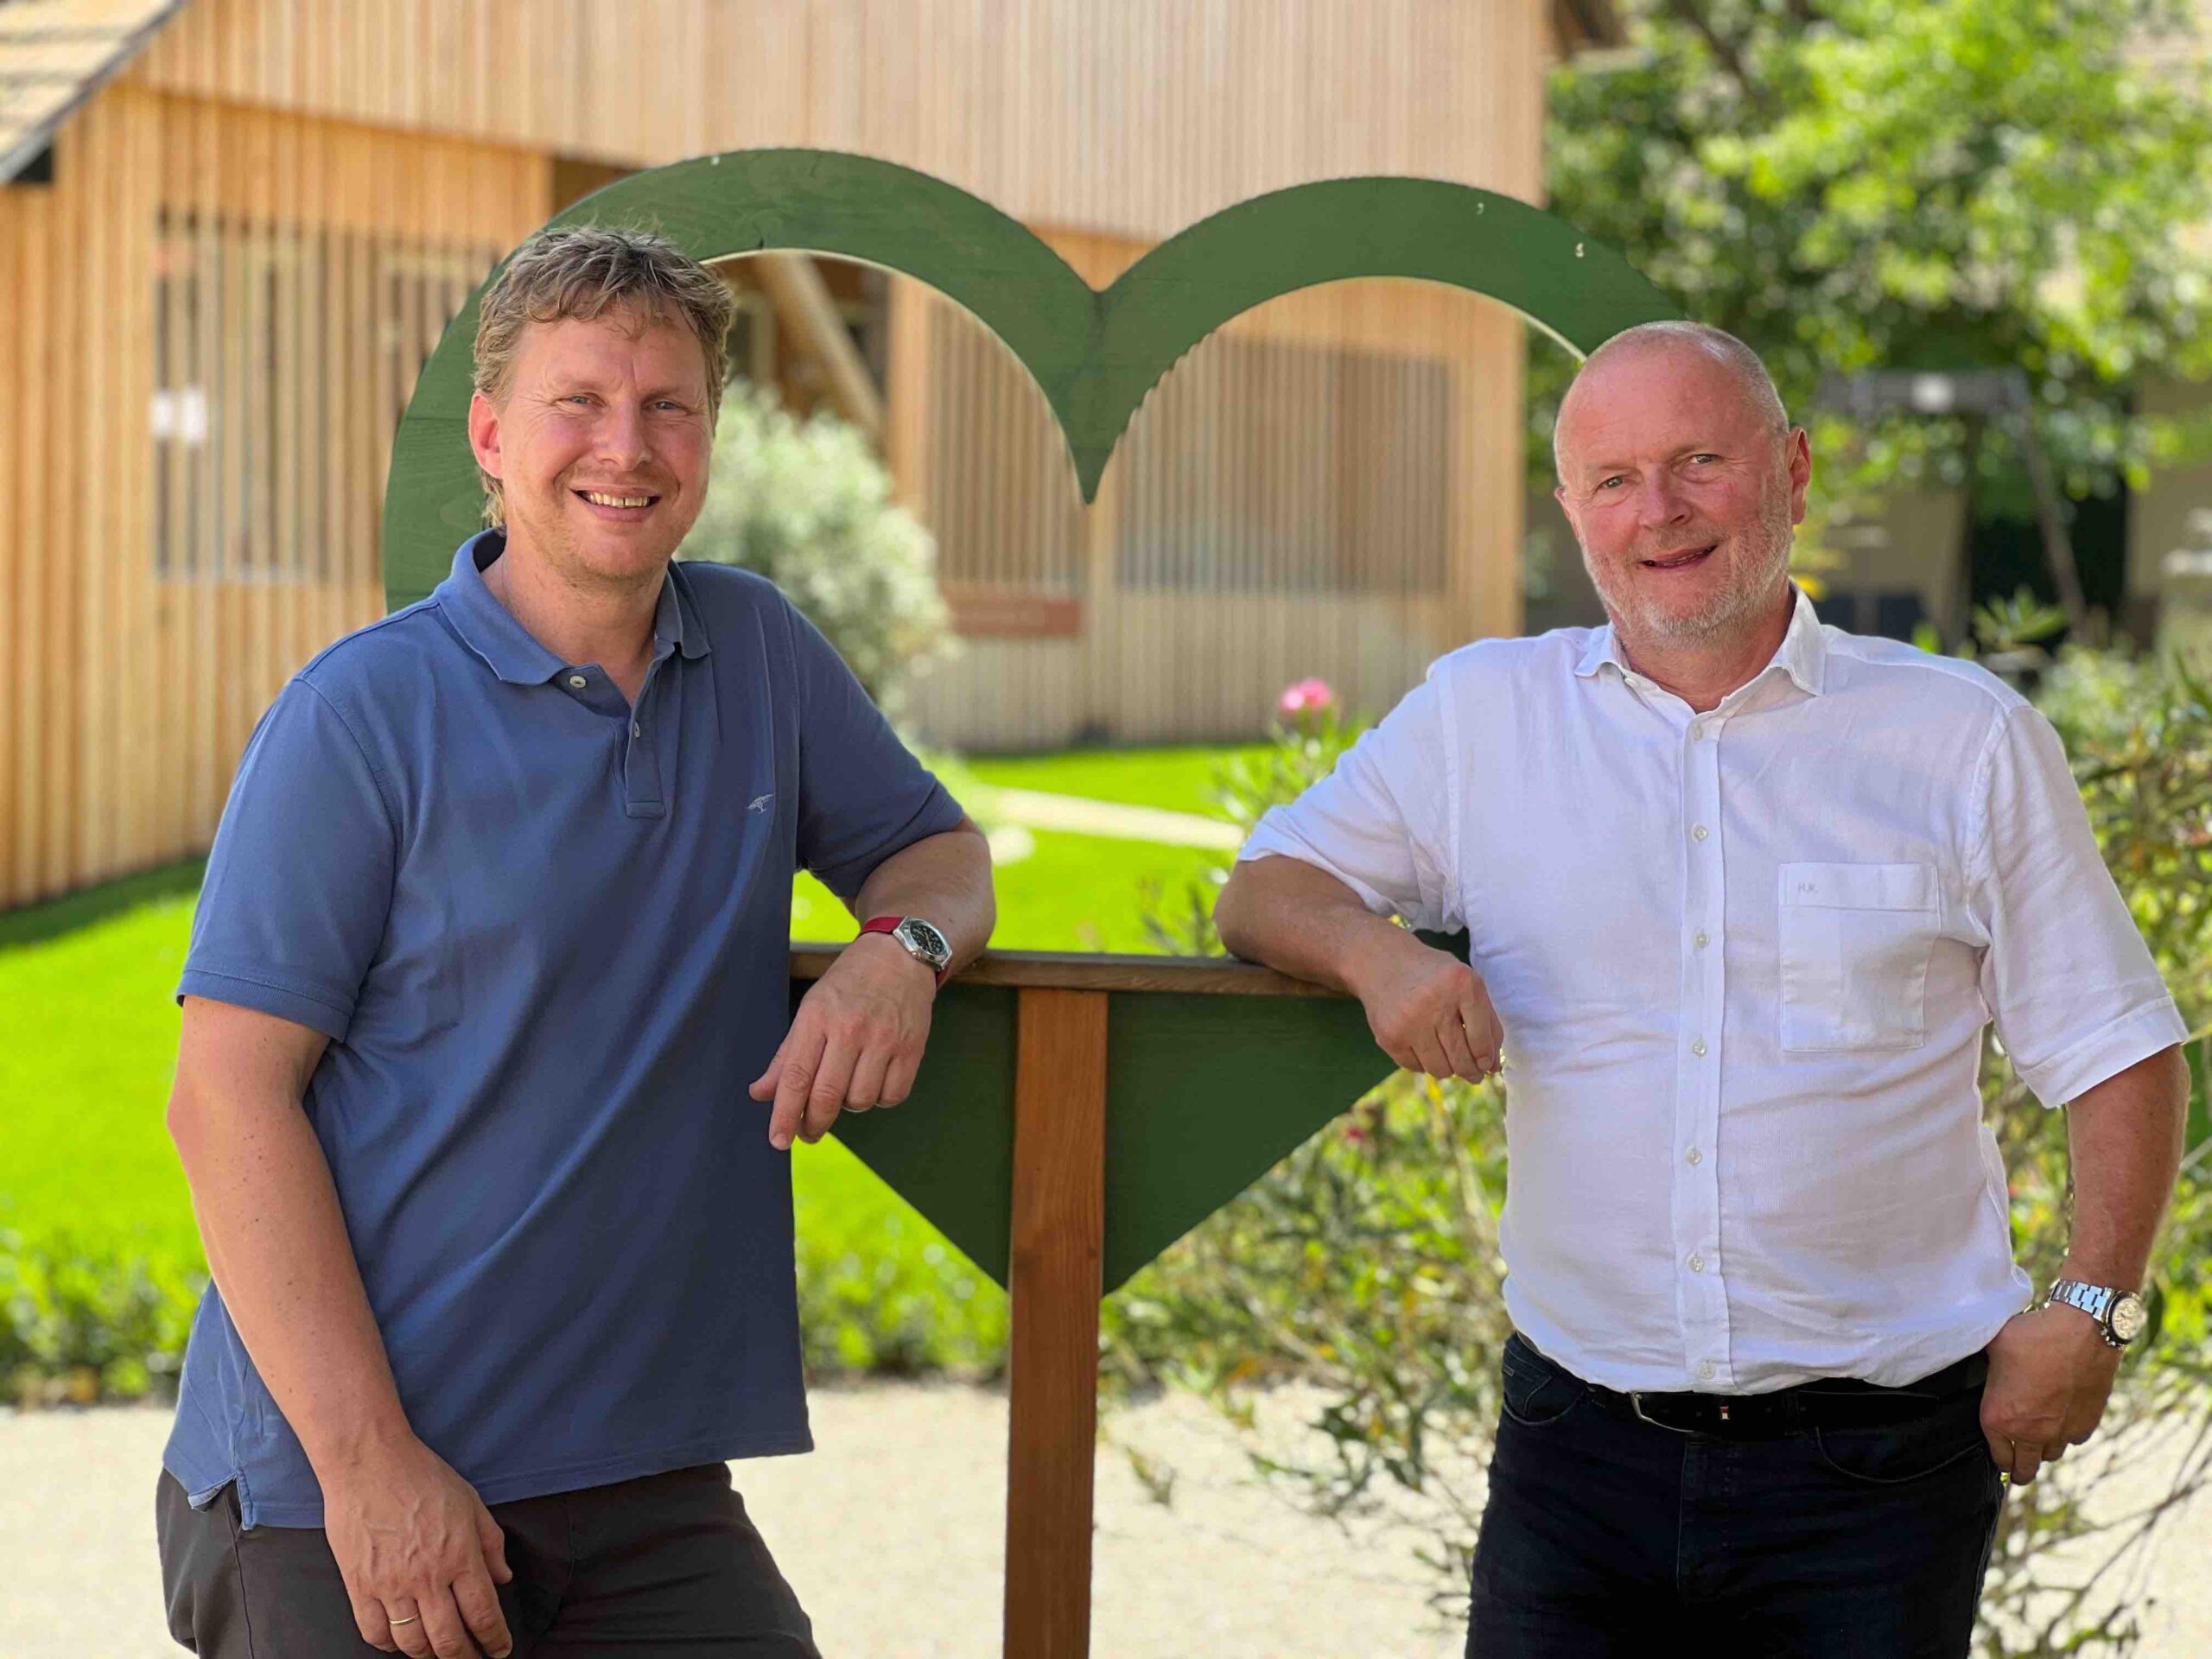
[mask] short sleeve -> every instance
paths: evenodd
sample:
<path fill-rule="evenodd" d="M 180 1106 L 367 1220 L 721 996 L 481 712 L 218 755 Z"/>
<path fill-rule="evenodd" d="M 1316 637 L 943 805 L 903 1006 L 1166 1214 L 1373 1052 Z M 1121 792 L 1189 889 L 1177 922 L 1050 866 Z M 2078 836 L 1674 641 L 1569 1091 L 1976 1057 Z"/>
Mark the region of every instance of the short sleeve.
<path fill-rule="evenodd" d="M 1980 844 L 1968 895 L 1969 909 L 1989 940 L 1980 967 L 1980 987 L 2002 1043 L 2022 1078 L 2046 1106 L 2060 1106 L 2138 1061 L 2184 1039 L 2188 1031 L 2103 861 L 2057 734 L 2040 712 L 2021 704 L 2005 714 L 1985 760 Z"/>
<path fill-rule="evenodd" d="M 275 1014 L 342 1041 L 387 924 L 397 859 L 394 818 L 361 747 L 337 709 L 309 683 L 296 677 L 281 691 L 249 739 L 222 817 L 203 881 L 178 995 L 202 996 Z"/>
<path fill-rule="evenodd" d="M 804 615 L 790 607 L 799 690 L 798 861 L 842 899 L 852 899 L 878 864 L 917 841 L 957 828 L 963 815 L 958 804 L 908 750 L 830 643 Z"/>
<path fill-rule="evenodd" d="M 1277 855 L 1310 864 L 1343 881 L 1375 914 L 1396 914 L 1418 929 L 1451 932 L 1465 926 L 1453 869 L 1449 808 L 1453 750 L 1447 694 L 1435 671 L 1339 759 L 1332 772 L 1288 805 L 1274 807 L 1261 818 L 1238 855 L 1240 862 Z"/>

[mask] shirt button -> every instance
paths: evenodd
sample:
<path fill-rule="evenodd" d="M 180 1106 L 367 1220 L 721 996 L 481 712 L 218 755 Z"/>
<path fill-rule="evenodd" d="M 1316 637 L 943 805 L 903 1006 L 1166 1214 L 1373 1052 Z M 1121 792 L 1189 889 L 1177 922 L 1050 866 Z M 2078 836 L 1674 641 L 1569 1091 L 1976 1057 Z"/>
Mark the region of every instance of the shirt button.
<path fill-rule="evenodd" d="M 1696 932 L 1694 937 L 1694 944 L 1699 948 L 1705 948 L 1709 943 L 1709 935 L 1704 931 L 1700 930 Z"/>
<path fill-rule="evenodd" d="M 1707 1049 L 1707 1045 L 1701 1039 L 1694 1042 L 1692 1046 L 1692 1051 L 1694 1055 L 1700 1058 L 1706 1055 Z"/>
<path fill-rule="evenodd" d="M 1716 1370 L 1710 1361 L 1700 1361 L 1696 1368 L 1697 1375 L 1700 1380 L 1712 1380 Z"/>
<path fill-rule="evenodd" d="M 571 674 L 567 680 L 571 688 L 580 690 L 584 689 L 588 683 L 587 677 L 580 674 Z"/>
<path fill-rule="evenodd" d="M 632 737 L 642 737 L 642 732 L 641 724 L 632 721 L 631 730 Z"/>
<path fill-rule="evenodd" d="M 1702 842 L 1707 838 L 1708 831 L 1706 826 L 1700 824 L 1694 827 L 1691 833 L 1694 840 Z"/>
<path fill-rule="evenodd" d="M 1692 1271 L 1700 1273 L 1704 1270 L 1705 1260 L 1701 1254 L 1692 1254 L 1688 1260 L 1688 1265 Z"/>
<path fill-rule="evenodd" d="M 1700 1149 L 1694 1147 L 1688 1149 L 1685 1154 L 1686 1162 L 1694 1166 L 1701 1163 L 1703 1155 Z"/>

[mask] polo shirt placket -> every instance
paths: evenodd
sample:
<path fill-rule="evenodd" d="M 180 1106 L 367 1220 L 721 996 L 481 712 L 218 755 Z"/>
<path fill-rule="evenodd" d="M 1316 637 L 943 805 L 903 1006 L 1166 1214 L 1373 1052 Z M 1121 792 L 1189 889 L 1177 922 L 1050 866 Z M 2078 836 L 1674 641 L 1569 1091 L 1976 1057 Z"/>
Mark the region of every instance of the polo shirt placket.
<path fill-rule="evenodd" d="M 673 733 L 676 721 L 657 719 L 656 683 L 676 645 L 671 639 L 657 637 L 654 659 L 649 666 L 634 709 L 605 671 L 595 664 L 564 665 L 556 677 L 556 683 L 583 707 L 615 722 L 621 747 L 621 767 L 625 816 L 635 819 L 661 819 L 669 810 L 662 784 L 664 772 L 657 746 L 663 728 Z"/>

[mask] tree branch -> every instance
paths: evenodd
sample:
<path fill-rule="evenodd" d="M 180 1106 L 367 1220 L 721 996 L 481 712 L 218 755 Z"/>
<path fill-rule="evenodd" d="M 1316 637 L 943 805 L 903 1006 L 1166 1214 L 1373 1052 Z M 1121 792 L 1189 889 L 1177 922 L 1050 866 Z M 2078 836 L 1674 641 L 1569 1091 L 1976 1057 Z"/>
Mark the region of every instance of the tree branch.
<path fill-rule="evenodd" d="M 1668 10 L 1681 22 L 1696 33 L 1747 99 L 1763 110 L 1769 104 L 1764 90 L 1753 80 L 1737 47 L 1717 31 L 1696 0 L 1668 0 Z"/>

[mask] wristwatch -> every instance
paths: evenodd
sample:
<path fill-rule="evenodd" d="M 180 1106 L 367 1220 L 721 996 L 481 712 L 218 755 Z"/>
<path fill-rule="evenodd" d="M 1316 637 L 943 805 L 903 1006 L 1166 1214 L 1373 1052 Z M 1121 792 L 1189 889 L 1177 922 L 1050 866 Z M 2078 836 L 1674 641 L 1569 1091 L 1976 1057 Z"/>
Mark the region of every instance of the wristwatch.
<path fill-rule="evenodd" d="M 2134 1293 L 2063 1279 L 2052 1284 L 2044 1306 L 2057 1301 L 2074 1307 L 2094 1318 L 2108 1346 L 2123 1350 L 2141 1335 L 2147 1323 L 2147 1309 L 2140 1296 Z"/>
<path fill-rule="evenodd" d="M 861 926 L 861 934 L 882 933 L 890 935 L 916 959 L 931 969 L 940 988 L 948 974 L 951 954 L 948 940 L 934 925 L 918 917 L 880 916 L 870 919 Z"/>

